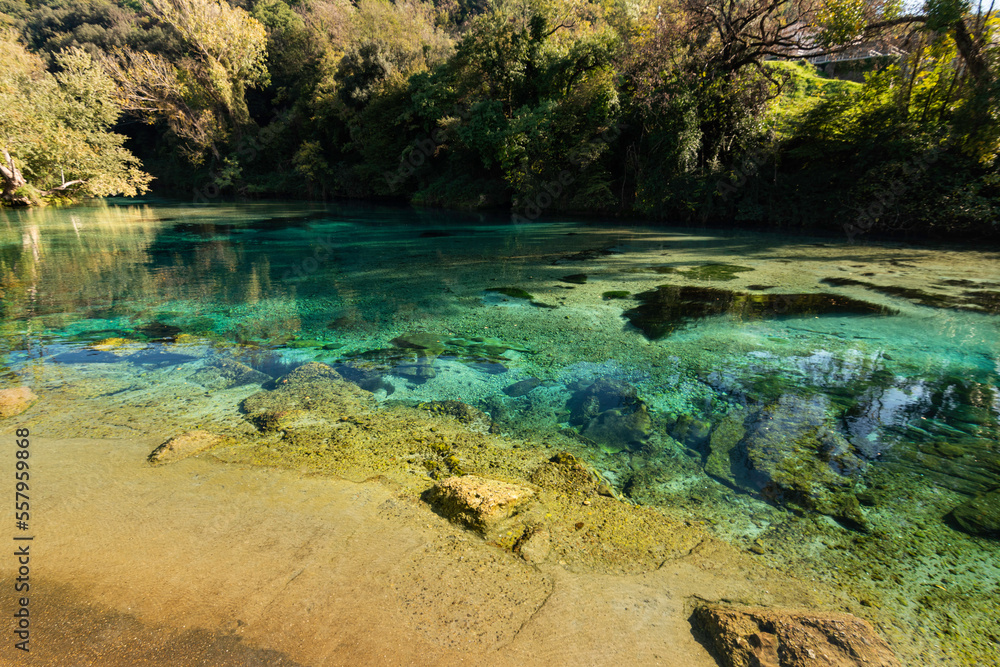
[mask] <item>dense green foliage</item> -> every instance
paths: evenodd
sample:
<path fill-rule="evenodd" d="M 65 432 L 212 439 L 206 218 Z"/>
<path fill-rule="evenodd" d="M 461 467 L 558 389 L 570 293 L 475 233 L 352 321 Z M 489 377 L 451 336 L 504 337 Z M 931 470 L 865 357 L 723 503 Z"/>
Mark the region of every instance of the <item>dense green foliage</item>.
<path fill-rule="evenodd" d="M 64 77 L 70 59 L 92 55 L 115 84 L 115 103 L 133 122 L 121 126 L 161 188 L 203 200 L 218 196 L 367 197 L 455 207 L 500 207 L 527 221 L 559 211 L 635 215 L 686 223 L 717 222 L 788 228 L 846 228 L 851 235 L 879 231 L 1000 235 L 1000 88 L 996 17 L 975 12 L 964 0 L 931 0 L 920 14 L 903 16 L 901 3 L 855 0 L 435 0 L 0 0 L 0 22 L 19 32 L 22 43 Z M 878 38 L 899 47 L 901 55 L 862 62 L 864 82 L 833 79 L 812 65 L 772 59 L 801 42 L 814 51 Z"/>
<path fill-rule="evenodd" d="M 0 80 L 0 175 L 3 187 L 2 200 L 11 203 L 35 203 L 43 196 L 135 194 L 145 191 L 150 178 L 139 169 L 138 159 L 122 147 L 127 137 L 110 131 L 120 112 L 114 102 L 114 85 L 86 51 L 74 47 L 60 52 L 54 57 L 58 72 L 54 75 L 46 71 L 41 58 L 28 52 L 8 37 L 0 35 L 0 62 L 4 62 L 4 76 Z"/>

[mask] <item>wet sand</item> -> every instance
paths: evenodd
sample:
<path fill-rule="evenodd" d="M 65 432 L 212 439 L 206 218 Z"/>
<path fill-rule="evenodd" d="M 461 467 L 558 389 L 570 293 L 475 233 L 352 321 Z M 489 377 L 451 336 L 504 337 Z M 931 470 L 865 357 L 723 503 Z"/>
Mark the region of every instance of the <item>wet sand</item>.
<path fill-rule="evenodd" d="M 727 546 L 706 538 L 684 557 L 670 560 L 654 571 L 626 576 L 587 571 L 565 561 L 532 565 L 448 523 L 396 484 L 378 478 L 359 483 L 280 470 L 220 464 L 210 454 L 164 466 L 149 467 L 144 460 L 156 441 L 36 439 L 32 441 L 31 654 L 14 650 L 8 629 L 0 657 L 3 664 L 58 665 L 255 665 L 646 664 L 708 666 L 717 664 L 692 634 L 688 619 L 693 605 L 701 600 L 725 600 L 781 606 L 813 606 L 826 596 L 801 583 L 759 566 Z M 13 610 L 13 557 L 0 561 L 0 605 Z M 12 476 L 13 437 L 2 437 L 3 476 Z"/>

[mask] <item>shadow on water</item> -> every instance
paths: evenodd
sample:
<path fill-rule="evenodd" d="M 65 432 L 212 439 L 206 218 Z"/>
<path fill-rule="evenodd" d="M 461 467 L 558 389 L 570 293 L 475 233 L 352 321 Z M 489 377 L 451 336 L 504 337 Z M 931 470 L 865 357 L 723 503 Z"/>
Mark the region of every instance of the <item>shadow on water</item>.
<path fill-rule="evenodd" d="M 843 296 L 823 293 L 803 294 L 758 294 L 725 290 L 717 288 L 663 285 L 652 291 L 640 293 L 635 296 L 641 305 L 624 312 L 624 316 L 651 340 L 659 339 L 694 321 L 714 316 L 727 315 L 738 320 L 749 320 L 769 318 L 837 315 L 842 316 L 891 315 L 897 312 L 887 307 Z"/>

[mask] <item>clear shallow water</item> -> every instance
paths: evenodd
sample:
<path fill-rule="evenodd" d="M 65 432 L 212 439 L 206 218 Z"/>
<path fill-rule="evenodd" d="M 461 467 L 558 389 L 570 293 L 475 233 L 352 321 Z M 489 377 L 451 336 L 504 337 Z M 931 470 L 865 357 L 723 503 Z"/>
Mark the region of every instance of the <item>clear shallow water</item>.
<path fill-rule="evenodd" d="M 1000 484 L 1000 329 L 998 252 L 880 245 L 852 246 L 827 239 L 561 222 L 516 226 L 500 219 L 348 206 L 265 204 L 200 207 L 156 202 L 0 213 L 0 279 L 5 382 L 61 395 L 61 415 L 44 417 L 34 428 L 42 435 L 118 435 L 234 422 L 239 399 L 308 360 L 329 363 L 385 403 L 457 399 L 486 411 L 503 432 L 538 447 L 555 442 L 591 463 L 625 500 L 662 506 L 760 554 L 772 563 L 844 586 L 867 607 L 879 609 L 953 658 L 996 655 L 989 627 L 998 610 L 997 539 L 960 531 L 949 513 L 965 501 Z M 230 387 L 209 369 L 220 360 L 238 360 L 265 374 L 256 384 Z M 149 417 L 123 416 L 122 402 L 147 406 Z"/>

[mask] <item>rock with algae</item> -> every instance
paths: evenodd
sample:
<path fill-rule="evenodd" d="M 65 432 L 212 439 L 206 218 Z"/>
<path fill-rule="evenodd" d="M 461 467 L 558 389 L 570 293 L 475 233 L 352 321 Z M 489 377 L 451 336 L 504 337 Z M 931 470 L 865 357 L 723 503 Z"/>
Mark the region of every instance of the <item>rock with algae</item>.
<path fill-rule="evenodd" d="M 489 373 L 494 374 L 506 372 L 504 353 L 512 350 L 521 353 L 530 353 L 530 350 L 492 338 L 451 336 L 443 334 L 416 331 L 405 334 L 392 340 L 393 347 L 370 350 L 349 356 L 343 363 L 351 366 L 354 373 L 361 371 L 370 374 L 392 374 L 420 383 L 437 376 L 435 361 L 439 358 L 453 358 Z"/>
<path fill-rule="evenodd" d="M 452 400 L 421 402 L 417 407 L 435 414 L 452 417 L 464 424 L 472 431 L 483 433 L 496 432 L 490 416 L 478 409 L 463 402 Z"/>
<path fill-rule="evenodd" d="M 505 387 L 502 391 L 508 396 L 513 397 L 520 397 L 525 396 L 543 383 L 536 377 L 529 377 Z"/>
<path fill-rule="evenodd" d="M 988 492 L 973 498 L 961 504 L 952 511 L 951 516 L 955 523 L 965 532 L 975 535 L 994 537 L 1000 537 L 1000 486 Z"/>
<path fill-rule="evenodd" d="M 463 525 L 484 534 L 489 533 L 497 524 L 510 517 L 519 506 L 534 497 L 535 491 L 528 486 L 470 475 L 459 477 L 451 477 L 438 482 L 424 494 L 424 498 L 438 513 L 452 521 Z"/>
<path fill-rule="evenodd" d="M 21 387 L 0 390 L 0 418 L 9 418 L 21 414 L 39 399 L 29 387 L 23 386 Z"/>
<path fill-rule="evenodd" d="M 709 604 L 697 606 L 690 620 L 723 667 L 901 667 L 891 648 L 867 621 L 846 613 L 786 610 Z"/>
<path fill-rule="evenodd" d="M 867 466 L 864 460 L 838 430 L 829 412 L 826 397 L 787 394 L 744 420 L 739 412 L 734 412 L 720 423 L 712 437 L 705 471 L 737 487 L 754 492 L 782 505 L 811 510 L 842 520 L 855 527 L 866 528 L 867 523 L 854 492 L 854 485 Z"/>
<path fill-rule="evenodd" d="M 581 435 L 595 442 L 606 452 L 613 453 L 640 448 L 652 434 L 652 419 L 646 405 L 638 396 L 635 387 L 623 381 L 611 378 L 599 378 L 593 382 L 580 384 L 567 403 L 567 407 L 570 411 L 570 423 L 579 427 Z"/>
<path fill-rule="evenodd" d="M 728 315 L 737 320 L 748 320 L 783 317 L 836 315 L 884 315 L 896 313 L 893 309 L 840 295 L 820 293 L 790 294 L 765 294 L 742 292 L 696 286 L 661 285 L 655 289 L 635 295 L 639 305 L 622 314 L 651 340 L 659 339 L 696 320 L 713 316 Z"/>
<path fill-rule="evenodd" d="M 241 412 L 262 431 L 278 430 L 282 421 L 290 415 L 302 415 L 307 413 L 326 418 L 339 418 L 365 411 L 372 403 L 372 395 L 345 379 L 330 366 L 317 362 L 311 362 L 296 369 L 277 380 L 277 389 L 255 393 L 243 400 L 240 405 Z"/>
<path fill-rule="evenodd" d="M 233 359 L 225 358 L 220 358 L 211 362 L 204 368 L 189 376 L 191 380 L 209 389 L 225 389 L 252 384 L 261 384 L 270 380 L 270 376 L 258 371 L 243 363 Z"/>

